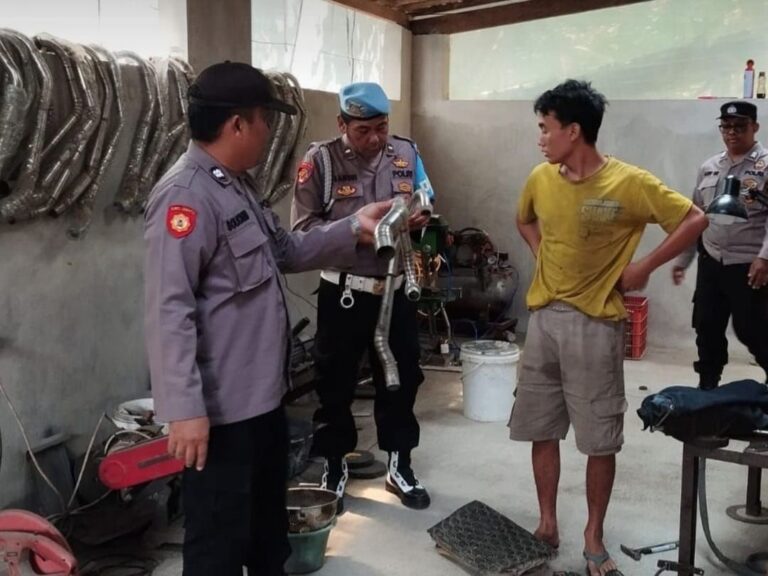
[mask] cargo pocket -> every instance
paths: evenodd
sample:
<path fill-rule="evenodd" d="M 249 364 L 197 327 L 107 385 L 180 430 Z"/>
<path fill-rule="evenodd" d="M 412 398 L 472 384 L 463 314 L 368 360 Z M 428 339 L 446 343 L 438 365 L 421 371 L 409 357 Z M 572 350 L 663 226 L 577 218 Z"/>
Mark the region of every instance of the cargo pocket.
<path fill-rule="evenodd" d="M 628 405 L 624 396 L 620 394 L 592 400 L 591 409 L 594 421 L 591 426 L 589 446 L 584 450 L 587 454 L 600 455 L 618 452 L 623 444 L 623 432 L 624 414 L 627 410 Z"/>
<path fill-rule="evenodd" d="M 267 244 L 267 237 L 256 223 L 251 222 L 244 225 L 227 235 L 227 240 L 235 269 L 238 291 L 243 292 L 256 288 L 271 278 L 274 273 L 266 252 L 269 248 Z"/>

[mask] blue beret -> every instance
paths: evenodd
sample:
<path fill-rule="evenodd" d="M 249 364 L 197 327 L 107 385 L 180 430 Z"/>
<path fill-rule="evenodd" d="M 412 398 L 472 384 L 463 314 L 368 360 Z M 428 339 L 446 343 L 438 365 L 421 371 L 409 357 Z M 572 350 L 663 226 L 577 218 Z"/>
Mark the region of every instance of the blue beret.
<path fill-rule="evenodd" d="M 390 112 L 390 103 L 384 91 L 381 86 L 375 83 L 361 82 L 351 84 L 344 86 L 339 92 L 340 108 L 343 113 L 353 118 L 360 119 L 367 119 L 382 115 L 388 115 Z"/>

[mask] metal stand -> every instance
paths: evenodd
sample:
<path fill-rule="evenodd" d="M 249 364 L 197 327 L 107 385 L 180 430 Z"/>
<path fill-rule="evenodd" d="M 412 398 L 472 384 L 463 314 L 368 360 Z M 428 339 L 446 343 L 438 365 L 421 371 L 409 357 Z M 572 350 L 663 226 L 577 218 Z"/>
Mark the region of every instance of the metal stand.
<path fill-rule="evenodd" d="M 762 468 L 748 467 L 748 473 L 746 499 L 745 505 L 735 505 L 731 506 L 726 509 L 726 514 L 731 518 L 738 521 L 751 524 L 768 524 L 768 509 L 762 507 L 761 496 L 761 490 Z"/>

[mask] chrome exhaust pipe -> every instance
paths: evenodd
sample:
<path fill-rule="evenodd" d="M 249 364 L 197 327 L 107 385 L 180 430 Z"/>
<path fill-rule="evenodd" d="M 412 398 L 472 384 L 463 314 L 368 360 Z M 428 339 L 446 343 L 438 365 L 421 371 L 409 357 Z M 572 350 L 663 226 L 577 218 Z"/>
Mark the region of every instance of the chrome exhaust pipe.
<path fill-rule="evenodd" d="M 398 264 L 398 255 L 402 260 L 405 277 L 405 293 L 408 300 L 415 301 L 420 298 L 421 290 L 415 270 L 414 257 L 408 227 L 408 221 L 410 213 L 417 210 L 420 214 L 428 216 L 432 213 L 431 203 L 425 191 L 417 189 L 408 203 L 401 197 L 396 198 L 390 210 L 377 225 L 374 232 L 374 244 L 378 257 L 389 261 L 378 321 L 374 336 L 374 345 L 384 372 L 385 384 L 388 391 L 397 391 L 400 387 L 399 375 L 396 361 L 389 346 L 389 335 L 394 297 L 394 285 Z"/>

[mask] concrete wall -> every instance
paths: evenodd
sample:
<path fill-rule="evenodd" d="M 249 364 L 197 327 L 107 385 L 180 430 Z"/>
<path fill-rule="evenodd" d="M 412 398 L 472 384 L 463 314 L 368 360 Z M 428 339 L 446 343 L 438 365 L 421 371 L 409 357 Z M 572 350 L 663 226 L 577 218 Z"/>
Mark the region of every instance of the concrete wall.
<path fill-rule="evenodd" d="M 66 237 L 67 219 L 42 221 L 10 226 L 0 224 L 0 246 L 4 246 L 0 260 L 0 380 L 15 404 L 33 445 L 58 431 L 71 435 L 67 448 L 74 454 L 81 454 L 100 415 L 122 401 L 150 394 L 144 349 L 142 318 L 143 287 L 142 282 L 142 219 L 117 214 L 110 204 L 120 183 L 121 167 L 125 165 L 138 115 L 139 89 L 138 76 L 134 73 L 125 83 L 126 127 L 96 210 L 93 225 L 83 240 L 73 242 Z M 2 461 L 0 465 L 0 509 L 10 504 L 27 505 L 32 491 L 32 469 L 26 460 L 24 443 L 4 399 L 0 398 L 0 433 L 2 437 Z M 300 147 L 300 157 L 310 141 L 332 138 L 337 134 L 338 101 L 336 95 L 317 91 L 305 91 L 310 126 Z M 410 134 L 410 34 L 404 31 L 403 46 L 403 100 L 393 103 L 392 132 Z M 313 301 L 311 293 L 317 285 L 317 272 L 288 277 L 288 288 Z M 292 317 L 308 316 L 314 321 L 313 308 L 299 297 L 288 294 Z M 196 44 L 193 23 L 195 19 L 190 12 L 190 57 L 215 39 L 207 37 Z M 246 39 L 242 53 L 232 46 L 232 53 L 217 53 L 220 59 L 250 57 L 250 38 Z M 290 196 L 275 207 L 287 227 L 289 219 Z"/>
<path fill-rule="evenodd" d="M 418 141 L 437 196 L 437 208 L 454 229 L 475 225 L 486 230 L 500 249 L 509 252 L 511 260 L 521 273 L 521 286 L 513 308 L 524 329 L 527 323 L 524 295 L 533 275 L 533 258 L 515 228 L 516 204 L 526 178 L 533 167 L 543 159 L 537 147 L 538 130 L 531 101 L 451 101 L 447 100 L 449 44 L 448 36 L 416 36 L 413 45 L 413 95 L 412 122 L 414 138 Z M 719 107 L 723 101 L 712 100 L 684 101 L 614 101 L 609 106 L 598 141 L 600 150 L 651 171 L 675 189 L 690 195 L 698 166 L 709 156 L 723 148 L 716 126 Z M 670 280 L 671 271 L 668 265 L 655 273 L 645 292 L 650 300 L 649 344 L 653 346 L 693 347 L 693 333 L 690 327 L 691 301 L 695 276 L 695 264 L 682 287 L 674 287 Z M 647 253 L 664 238 L 663 231 L 657 226 L 649 226 L 637 254 Z M 757 101 L 763 117 L 768 111 L 765 101 Z"/>
<path fill-rule="evenodd" d="M 125 128 L 94 212 L 93 224 L 83 239 L 72 241 L 66 236 L 67 216 L 55 220 L 48 218 L 12 225 L 0 225 L 0 241 L 3 256 L 0 260 L 0 380 L 14 403 L 33 446 L 59 431 L 72 437 L 67 447 L 74 453 L 82 453 L 101 413 L 123 400 L 147 395 L 148 383 L 143 350 L 141 306 L 142 298 L 142 218 L 120 215 L 110 206 L 120 183 L 141 106 L 141 86 L 136 68 L 124 68 Z M 0 508 L 11 502 L 22 503 L 30 494 L 32 469 L 25 459 L 22 437 L 5 401 L 0 397 L 0 427 L 2 435 L 2 464 L 0 468 Z M 58 101 L 60 105 L 64 93 L 59 88 Z"/>

